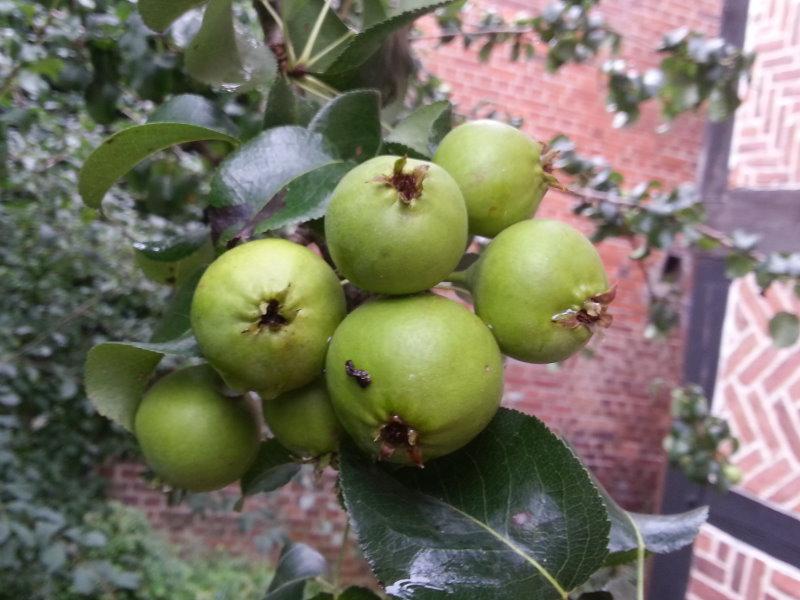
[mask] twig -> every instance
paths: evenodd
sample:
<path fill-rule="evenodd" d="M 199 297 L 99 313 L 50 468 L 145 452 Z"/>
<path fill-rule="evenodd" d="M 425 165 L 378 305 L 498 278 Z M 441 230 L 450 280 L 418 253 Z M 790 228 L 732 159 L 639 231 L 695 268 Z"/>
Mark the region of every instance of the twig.
<path fill-rule="evenodd" d="M 325 0 L 325 1 L 319 13 L 304 47 L 297 61 L 299 64 L 309 60 L 313 51 L 314 46 L 316 42 L 323 23 L 331 7 L 331 0 Z"/>
<path fill-rule="evenodd" d="M 531 27 L 514 28 L 512 27 L 485 29 L 466 31 L 461 30 L 446 33 L 415 35 L 409 36 L 410 41 L 438 40 L 456 37 L 476 37 L 494 35 L 502 35 L 506 34 L 515 35 L 534 33 L 535 29 Z"/>
<path fill-rule="evenodd" d="M 620 195 L 583 188 L 568 187 L 562 191 L 576 198 L 588 201 L 592 203 L 606 203 L 635 210 L 648 211 L 648 205 L 632 201 L 626 199 Z M 708 238 L 712 239 L 724 247 L 731 250 L 739 250 L 736 246 L 732 238 L 727 234 L 705 224 L 700 223 L 692 225 L 699 233 Z M 755 260 L 760 262 L 767 258 L 761 253 L 754 250 L 746 251 L 746 254 Z"/>

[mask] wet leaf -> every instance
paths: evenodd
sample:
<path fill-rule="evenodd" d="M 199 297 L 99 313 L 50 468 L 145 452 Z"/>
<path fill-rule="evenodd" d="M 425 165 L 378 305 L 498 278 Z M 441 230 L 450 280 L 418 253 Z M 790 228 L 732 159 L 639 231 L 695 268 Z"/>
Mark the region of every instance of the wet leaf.
<path fill-rule="evenodd" d="M 395 597 L 420 599 L 456 597 L 478 600 L 504 600 L 511 598 L 563 599 L 568 591 L 579 585 L 604 563 L 607 552 L 609 525 L 603 503 L 587 472 L 569 448 L 536 418 L 502 408 L 486 430 L 459 452 L 428 462 L 424 470 L 411 468 L 395 469 L 374 463 L 348 443 L 342 446 L 340 480 L 345 502 L 364 554 L 388 592 Z"/>

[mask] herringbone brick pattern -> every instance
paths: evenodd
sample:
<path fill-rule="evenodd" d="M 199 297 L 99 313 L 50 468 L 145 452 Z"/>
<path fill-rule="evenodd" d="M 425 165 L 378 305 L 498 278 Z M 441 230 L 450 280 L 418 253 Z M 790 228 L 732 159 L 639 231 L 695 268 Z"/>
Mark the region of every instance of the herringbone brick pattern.
<path fill-rule="evenodd" d="M 800 188 L 800 62 L 800 0 L 750 0 L 746 46 L 757 53 L 752 82 L 746 101 L 737 113 L 730 163 L 730 180 L 733 187 L 764 188 Z"/>
<path fill-rule="evenodd" d="M 728 419 L 742 445 L 735 461 L 745 474 L 738 491 L 756 498 L 775 508 L 800 516 L 800 344 L 780 350 L 773 345 L 767 332 L 769 316 L 780 310 L 799 311 L 800 303 L 790 287 L 775 285 L 765 297 L 760 297 L 755 283 L 751 278 L 735 282 L 731 288 L 723 336 L 715 400 L 715 412 Z"/>
<path fill-rule="evenodd" d="M 686 600 L 797 600 L 800 596 L 800 570 L 777 560 L 709 525 L 705 525 L 695 544 L 695 551 L 689 587 Z"/>

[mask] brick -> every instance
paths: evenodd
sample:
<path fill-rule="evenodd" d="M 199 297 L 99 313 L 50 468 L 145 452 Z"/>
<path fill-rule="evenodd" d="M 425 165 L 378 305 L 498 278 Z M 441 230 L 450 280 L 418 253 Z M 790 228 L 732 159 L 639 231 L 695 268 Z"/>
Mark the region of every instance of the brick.
<path fill-rule="evenodd" d="M 773 486 L 775 482 L 779 481 L 791 473 L 792 469 L 789 463 L 785 458 L 769 466 L 761 471 L 753 477 L 747 478 L 743 483 L 744 488 L 753 493 L 759 495 L 767 489 Z"/>
<path fill-rule="evenodd" d="M 778 388 L 788 383 L 790 379 L 800 371 L 800 350 L 791 354 L 775 368 L 770 373 L 764 380 L 763 384 L 766 391 L 770 394 L 774 393 Z"/>
<path fill-rule="evenodd" d="M 704 600 L 731 600 L 725 593 L 715 588 L 696 577 L 691 579 L 690 586 L 691 593 L 697 598 Z"/>
<path fill-rule="evenodd" d="M 718 565 L 710 561 L 699 556 L 695 556 L 694 559 L 693 566 L 700 572 L 706 575 L 717 582 L 724 583 L 725 573 L 724 569 Z"/>
<path fill-rule="evenodd" d="M 747 594 L 743 597 L 750 599 L 756 599 L 761 597 L 764 574 L 766 569 L 764 563 L 759 560 L 754 560 L 749 575 L 747 587 Z"/>
<path fill-rule="evenodd" d="M 794 426 L 788 411 L 783 402 L 780 399 L 773 404 L 773 409 L 776 413 L 778 425 L 781 429 L 785 441 L 797 460 L 800 461 L 800 431 Z"/>
<path fill-rule="evenodd" d="M 771 582 L 777 589 L 792 598 L 800 598 L 800 579 L 797 579 L 784 574 L 776 570 L 772 574 Z"/>
<path fill-rule="evenodd" d="M 751 361 L 747 365 L 741 373 L 738 378 L 744 385 L 748 385 L 752 383 L 766 371 L 775 358 L 776 352 L 773 347 L 766 347 Z"/>

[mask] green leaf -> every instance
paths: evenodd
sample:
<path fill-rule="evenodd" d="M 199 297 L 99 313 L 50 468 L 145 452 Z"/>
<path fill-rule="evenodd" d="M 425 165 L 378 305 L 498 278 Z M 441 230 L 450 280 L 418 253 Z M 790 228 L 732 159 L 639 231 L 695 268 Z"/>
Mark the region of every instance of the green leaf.
<path fill-rule="evenodd" d="M 400 122 L 386 138 L 388 142 L 401 144 L 428 158 L 432 157 L 443 137 L 450 131 L 452 122 L 452 105 L 447 101 L 439 101 L 420 108 L 413 112 Z"/>
<path fill-rule="evenodd" d="M 262 44 L 256 44 L 254 39 L 235 31 L 232 8 L 232 0 L 210 0 L 205 12 L 201 28 L 189 44 L 185 51 L 185 66 L 189 75 L 201 82 L 209 84 L 223 84 L 227 86 L 246 84 L 263 83 L 272 80 L 277 72 L 277 64 L 273 53 Z"/>
<path fill-rule="evenodd" d="M 405 2 L 401 2 L 397 8 L 389 13 L 387 18 L 357 34 L 345 45 L 343 49 L 329 65 L 316 64 L 312 67 L 330 84 L 336 86 L 338 82 L 356 70 L 368 60 L 381 46 L 386 39 L 395 31 L 411 23 L 417 19 L 437 9 L 453 3 L 458 0 L 410 0 Z"/>
<path fill-rule="evenodd" d="M 800 321 L 797 315 L 787 312 L 779 312 L 771 318 L 769 325 L 769 331 L 775 346 L 781 348 L 785 348 L 794 345 L 800 336 Z"/>
<path fill-rule="evenodd" d="M 301 467 L 287 449 L 273 438 L 262 443 L 256 458 L 252 465 L 241 479 L 240 484 L 242 497 L 253 495 L 257 493 L 271 492 L 285 485 L 298 473 Z"/>
<path fill-rule="evenodd" d="M 282 551 L 273 577 L 264 600 L 302 600 L 306 584 L 309 579 L 322 575 L 327 571 L 327 563 L 321 554 L 306 544 L 287 542 Z"/>
<path fill-rule="evenodd" d="M 609 544 L 609 555 L 605 564 L 611 566 L 631 562 L 637 559 L 637 551 L 641 545 L 637 537 L 637 529 L 645 549 L 649 553 L 663 554 L 672 552 L 692 543 L 698 534 L 701 526 L 706 522 L 708 515 L 708 507 L 702 507 L 679 514 L 667 515 L 655 515 L 626 512 L 614 502 L 613 506 L 607 505 L 612 526 Z"/>
<path fill-rule="evenodd" d="M 323 216 L 332 193 L 338 183 L 345 174 L 355 166 L 353 162 L 335 162 L 317 168 L 296 178 L 285 188 L 281 207 L 269 217 L 256 223 L 253 228 L 253 234 L 258 234 L 318 218 Z"/>
<path fill-rule="evenodd" d="M 322 135 L 297 126 L 283 126 L 266 130 L 242 147 L 219 166 L 211 182 L 208 200 L 210 206 L 209 215 L 213 234 L 216 239 L 223 239 L 241 230 L 247 229 L 271 216 L 273 206 L 268 206 L 281 190 L 296 178 L 323 165 L 338 161 L 333 158 L 327 142 Z"/>
<path fill-rule="evenodd" d="M 208 242 L 208 235 L 205 231 L 195 235 L 181 238 L 176 241 L 166 242 L 161 241 L 155 242 L 136 242 L 133 246 L 136 252 L 151 260 L 161 262 L 172 263 L 177 262 L 191 255 Z"/>
<path fill-rule="evenodd" d="M 173 98 L 156 111 L 146 124 L 133 126 L 118 132 L 107 139 L 91 153 L 84 163 L 79 174 L 78 189 L 85 203 L 92 208 L 99 208 L 103 197 L 113 183 L 149 155 L 173 145 L 202 140 L 220 140 L 234 145 L 238 144 L 235 127 L 220 110 L 205 98 L 193 95 L 181 95 Z"/>
<path fill-rule="evenodd" d="M 284 0 L 281 4 L 282 16 L 288 32 L 288 36 L 295 54 L 298 59 L 306 48 L 316 23 L 325 6 L 325 0 Z M 344 44 L 335 45 L 352 32 L 330 7 L 325 13 L 318 32 L 309 53 L 308 58 L 314 58 L 324 51 L 329 50 L 326 54 L 318 58 L 313 66 L 313 70 L 324 70 L 344 48 Z"/>
<path fill-rule="evenodd" d="M 197 355 L 196 343 L 191 335 L 165 343 L 116 342 L 102 343 L 93 347 L 88 354 L 85 367 L 85 384 L 87 395 L 97 412 L 131 431 L 136 410 L 153 372 L 163 356 L 167 354 L 191 357 Z"/>
<path fill-rule="evenodd" d="M 362 0 L 363 9 L 362 20 L 362 28 L 365 29 L 370 27 L 387 19 L 389 15 L 389 11 L 385 0 Z"/>
<path fill-rule="evenodd" d="M 170 24 L 183 14 L 189 10 L 204 3 L 207 0 L 138 0 L 138 6 L 139 12 L 145 24 L 155 31 L 160 32 L 164 31 Z"/>
<path fill-rule="evenodd" d="M 359 90 L 343 94 L 328 102 L 317 114 L 309 125 L 309 130 L 318 132 L 327 138 L 339 158 L 346 159 L 354 159 L 360 162 L 376 155 L 381 145 L 380 100 L 379 94 L 374 90 Z"/>
<path fill-rule="evenodd" d="M 748 255 L 736 253 L 732 253 L 727 256 L 725 260 L 726 268 L 726 276 L 729 278 L 736 278 L 745 276 L 753 270 L 756 265 L 756 261 Z"/>
<path fill-rule="evenodd" d="M 589 475 L 572 451 L 537 418 L 502 408 L 488 427 L 462 450 L 427 463 L 424 470 L 405 468 L 397 470 L 374 463 L 347 442 L 342 445 L 340 460 L 340 482 L 346 506 L 364 554 L 389 594 L 399 598 L 430 599 L 448 596 L 478 600 L 505 600 L 509 598 L 535 598 L 539 600 L 563 600 L 568 592 L 589 578 L 604 562 L 607 552 L 609 524 L 603 502 Z"/>
<path fill-rule="evenodd" d="M 61 72 L 64 67 L 64 63 L 61 59 L 54 57 L 47 57 L 39 60 L 25 66 L 25 69 L 41 75 L 47 76 L 51 79 L 55 80 Z"/>
<path fill-rule="evenodd" d="M 179 338 L 186 335 L 190 332 L 190 312 L 192 299 L 199 280 L 206 267 L 198 267 L 179 284 L 165 309 L 163 314 L 154 329 L 151 339 L 151 343 L 162 343 Z"/>
<path fill-rule="evenodd" d="M 318 106 L 307 98 L 297 96 L 286 78 L 282 77 L 276 79 L 271 88 L 268 96 L 263 128 L 267 129 L 284 125 L 296 125 L 305 126 L 310 122 L 317 110 Z"/>

